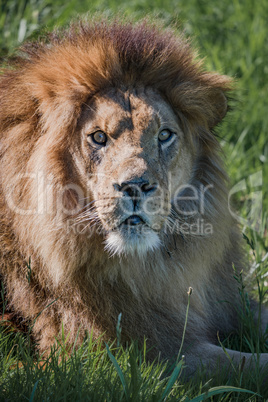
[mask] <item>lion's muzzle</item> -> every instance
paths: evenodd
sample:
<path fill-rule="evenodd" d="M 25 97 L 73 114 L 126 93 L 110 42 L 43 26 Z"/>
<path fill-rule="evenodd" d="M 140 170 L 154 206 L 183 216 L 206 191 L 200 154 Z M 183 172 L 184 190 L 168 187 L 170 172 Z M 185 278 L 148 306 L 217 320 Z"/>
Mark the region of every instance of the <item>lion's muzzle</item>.
<path fill-rule="evenodd" d="M 128 197 L 131 201 L 132 205 L 131 206 L 131 210 L 129 211 L 131 215 L 126 221 L 130 221 L 127 224 L 136 225 L 139 219 L 129 219 L 136 214 L 131 214 L 139 211 L 141 203 L 143 202 L 145 198 L 149 197 L 153 197 L 153 196 L 156 191 L 158 186 L 156 182 L 152 184 L 148 181 L 141 178 L 135 180 L 123 182 L 121 185 L 117 184 L 113 185 L 115 189 L 123 194 L 123 197 Z"/>
<path fill-rule="evenodd" d="M 108 234 L 106 240 L 106 249 L 113 254 L 122 254 L 137 253 L 143 256 L 148 250 L 158 248 L 160 241 L 158 235 L 153 228 L 155 220 L 159 221 L 159 216 L 158 212 L 154 210 L 154 206 L 159 203 L 159 194 L 158 196 L 159 187 L 157 183 L 152 181 L 146 180 L 141 177 L 137 177 L 131 180 L 122 182 L 121 184 L 115 183 L 113 187 L 118 195 L 117 199 L 118 201 L 115 211 L 115 217 L 117 214 L 116 224 Z"/>

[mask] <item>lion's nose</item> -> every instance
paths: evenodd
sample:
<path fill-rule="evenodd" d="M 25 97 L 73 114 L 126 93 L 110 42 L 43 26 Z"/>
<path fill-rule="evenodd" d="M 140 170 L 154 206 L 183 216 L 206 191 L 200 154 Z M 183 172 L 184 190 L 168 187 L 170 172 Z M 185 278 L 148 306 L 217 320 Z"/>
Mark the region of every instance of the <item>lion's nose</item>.
<path fill-rule="evenodd" d="M 123 182 L 121 185 L 117 184 L 113 185 L 115 189 L 124 193 L 128 196 L 132 198 L 139 198 L 142 194 L 146 195 L 150 194 L 151 195 L 157 188 L 157 184 L 155 183 L 151 184 L 147 181 L 142 179 L 140 180 L 136 180 Z"/>

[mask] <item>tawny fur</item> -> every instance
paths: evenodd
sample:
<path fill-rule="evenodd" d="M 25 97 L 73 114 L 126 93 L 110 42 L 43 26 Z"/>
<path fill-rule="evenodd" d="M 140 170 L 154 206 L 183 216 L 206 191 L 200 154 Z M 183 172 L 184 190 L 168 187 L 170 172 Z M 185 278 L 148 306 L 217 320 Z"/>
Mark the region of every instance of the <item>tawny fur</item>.
<path fill-rule="evenodd" d="M 217 331 L 223 334 L 236 329 L 238 300 L 232 265 L 241 270 L 240 236 L 228 211 L 226 177 L 219 154 L 219 145 L 212 130 L 227 112 L 226 94 L 231 90 L 231 81 L 228 77 L 204 71 L 201 61 L 196 60 L 188 41 L 168 30 L 164 31 L 146 24 L 97 23 L 74 24 L 69 30 L 49 35 L 45 41 L 25 45 L 20 51 L 20 56 L 2 71 L 0 78 L 1 187 L 0 206 L 1 231 L 0 235 L 1 271 L 12 307 L 25 319 L 33 322 L 38 315 L 33 331 L 41 351 L 49 348 L 60 332 L 62 323 L 71 343 L 75 340 L 79 328 L 81 341 L 86 330 L 93 331 L 95 337 L 105 332 L 105 339 L 114 339 L 118 314 L 122 313 L 122 340 L 147 338 L 155 356 L 160 352 L 162 358 L 174 358 L 179 351 L 184 323 L 189 287 L 193 288 L 184 349 L 189 372 L 194 371 L 202 357 L 204 363 L 215 367 L 217 358 L 225 359 L 217 345 Z M 156 181 L 168 192 L 163 202 L 168 211 L 164 218 L 157 216 L 161 229 L 156 233 L 159 243 L 154 249 L 139 253 L 134 247 L 132 252 L 111 252 L 112 240 L 107 244 L 106 238 L 112 218 L 117 220 L 115 184 L 138 177 Z M 189 183 L 195 187 L 211 185 L 206 194 L 203 214 L 187 219 L 177 211 L 176 218 L 179 222 L 193 223 L 199 218 L 212 225 L 214 234 L 196 235 L 179 232 L 163 232 L 174 201 L 165 186 L 165 173 L 178 185 Z M 176 155 L 160 157 L 152 148 L 154 126 L 157 113 L 163 120 L 169 113 L 181 136 Z M 87 128 L 95 118 L 101 126 L 109 114 L 109 125 L 114 118 L 113 145 L 104 153 L 86 142 Z M 181 209 L 192 209 L 201 199 L 181 200 Z M 76 227 L 82 222 L 86 228 L 78 233 Z M 94 232 L 95 227 L 103 229 L 101 233 Z M 267 363 L 267 355 L 262 355 L 263 363 Z M 239 357 L 235 353 L 231 356 L 238 361 Z M 31 257 L 31 272 L 27 266 Z M 168 166 L 166 173 L 160 166 Z M 67 213 L 77 208 L 77 213 Z M 112 211 L 106 221 L 107 211 Z"/>

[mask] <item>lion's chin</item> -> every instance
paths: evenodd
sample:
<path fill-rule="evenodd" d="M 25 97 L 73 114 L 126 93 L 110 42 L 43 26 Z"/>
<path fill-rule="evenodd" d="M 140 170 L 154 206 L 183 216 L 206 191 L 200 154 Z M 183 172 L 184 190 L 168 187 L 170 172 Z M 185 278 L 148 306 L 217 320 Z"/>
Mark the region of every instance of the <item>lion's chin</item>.
<path fill-rule="evenodd" d="M 105 249 L 111 257 L 117 255 L 120 256 L 127 255 L 142 257 L 150 251 L 153 251 L 159 248 L 161 243 L 159 236 L 154 230 L 145 225 L 146 230 L 139 230 L 132 228 L 126 228 L 122 229 L 118 228 L 108 233 L 107 237 L 105 241 Z"/>

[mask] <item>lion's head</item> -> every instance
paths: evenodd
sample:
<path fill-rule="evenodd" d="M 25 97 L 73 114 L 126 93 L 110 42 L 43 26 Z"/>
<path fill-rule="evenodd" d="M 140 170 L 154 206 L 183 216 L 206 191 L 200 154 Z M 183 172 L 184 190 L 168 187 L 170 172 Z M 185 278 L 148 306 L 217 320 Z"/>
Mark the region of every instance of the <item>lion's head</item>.
<path fill-rule="evenodd" d="M 74 25 L 68 34 L 53 34 L 48 45 L 41 43 L 26 46 L 11 70 L 5 70 L 1 77 L 1 109 L 0 113 L 1 133 L 2 192 L 18 238 L 29 254 L 38 255 L 51 274 L 58 278 L 74 272 L 88 261 L 101 261 L 104 255 L 133 255 L 144 256 L 152 250 L 167 249 L 172 237 L 179 235 L 187 237 L 187 225 L 192 224 L 203 214 L 208 221 L 217 216 L 224 220 L 225 176 L 218 157 L 218 145 L 212 130 L 226 113 L 226 93 L 230 88 L 230 81 L 226 76 L 204 72 L 200 61 L 196 61 L 187 41 L 168 30 L 164 32 L 145 23 L 121 25 L 117 22 Z M 205 206 L 201 203 L 206 194 Z"/>
<path fill-rule="evenodd" d="M 179 188 L 190 180 L 193 164 L 193 152 L 184 135 L 178 118 L 170 106 L 157 91 L 144 87 L 136 88 L 108 89 L 92 98 L 84 106 L 78 127 L 81 144 L 73 154 L 77 170 L 80 171 L 84 189 L 90 189 L 90 206 L 82 216 L 85 222 L 92 220 L 102 226 L 107 250 L 113 254 L 144 254 L 149 250 L 159 247 L 161 243 L 160 234 L 168 223 L 172 212 L 171 204 L 174 199 Z"/>

